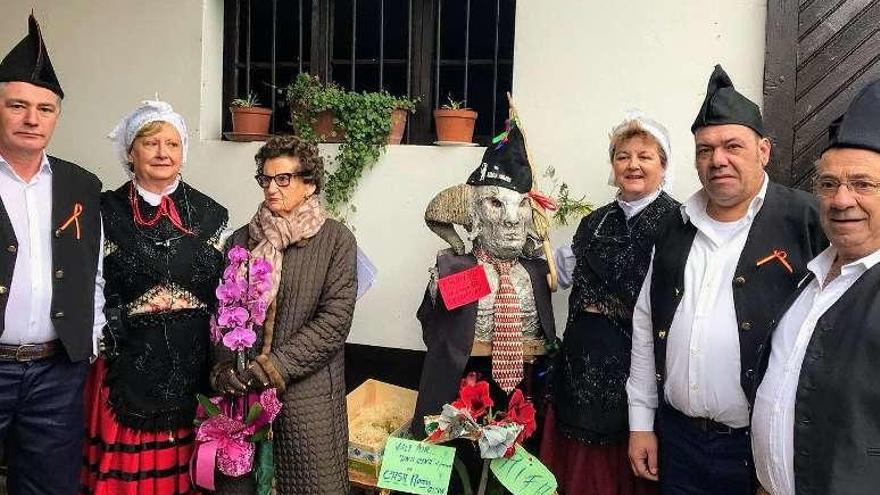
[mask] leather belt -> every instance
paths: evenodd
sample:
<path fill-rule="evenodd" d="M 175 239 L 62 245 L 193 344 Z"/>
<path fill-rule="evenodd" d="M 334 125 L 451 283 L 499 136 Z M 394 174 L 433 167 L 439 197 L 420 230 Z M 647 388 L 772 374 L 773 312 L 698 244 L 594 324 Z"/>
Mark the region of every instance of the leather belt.
<path fill-rule="evenodd" d="M 691 417 L 685 414 L 671 406 L 667 405 L 663 411 L 677 416 L 691 425 L 695 429 L 705 433 L 710 432 L 725 435 L 729 435 L 748 431 L 748 427 L 738 428 L 734 428 L 722 423 L 708 418 L 698 417 Z"/>
<path fill-rule="evenodd" d="M 35 344 L 12 345 L 0 344 L 0 361 L 28 362 L 50 358 L 60 353 L 63 349 L 61 342 L 57 339 L 45 343 Z"/>
<path fill-rule="evenodd" d="M 713 432 L 721 434 L 732 434 L 738 430 L 727 425 L 707 418 L 700 418 L 688 417 L 691 424 L 697 429 L 703 432 Z"/>

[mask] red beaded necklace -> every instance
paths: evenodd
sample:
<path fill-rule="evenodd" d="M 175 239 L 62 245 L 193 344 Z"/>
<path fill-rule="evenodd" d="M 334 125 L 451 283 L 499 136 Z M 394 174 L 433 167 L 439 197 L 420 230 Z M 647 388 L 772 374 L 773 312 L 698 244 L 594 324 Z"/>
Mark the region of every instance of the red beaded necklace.
<path fill-rule="evenodd" d="M 154 216 L 149 219 L 145 219 L 140 210 L 134 181 L 131 181 L 129 191 L 129 198 L 135 223 L 138 225 L 152 227 L 156 225 L 162 216 L 166 216 L 175 228 L 181 232 L 188 235 L 193 235 L 193 232 L 184 226 L 174 202 L 166 195 L 162 195 L 158 208 Z"/>

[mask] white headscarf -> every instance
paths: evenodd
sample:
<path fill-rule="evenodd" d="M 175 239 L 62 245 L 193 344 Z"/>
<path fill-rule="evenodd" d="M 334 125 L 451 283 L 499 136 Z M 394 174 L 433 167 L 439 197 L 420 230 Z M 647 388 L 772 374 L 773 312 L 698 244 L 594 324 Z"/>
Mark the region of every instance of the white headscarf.
<path fill-rule="evenodd" d="M 182 159 L 181 164 L 185 164 L 187 159 L 188 143 L 187 127 L 184 118 L 173 110 L 170 104 L 157 100 L 143 101 L 141 105 L 122 119 L 107 137 L 113 141 L 116 154 L 125 171 L 130 176 L 134 175 L 129 166 L 128 154 L 136 135 L 140 129 L 151 122 L 160 121 L 165 122 L 173 126 L 179 133 L 181 140 Z"/>
<path fill-rule="evenodd" d="M 672 179 L 672 156 L 670 140 L 666 127 L 662 124 L 652 119 L 638 109 L 630 109 L 625 112 L 624 119 L 612 129 L 609 145 L 609 156 L 613 155 L 613 137 L 628 126 L 635 122 L 642 129 L 655 139 L 661 148 L 666 156 L 666 165 L 664 171 L 664 178 L 659 189 L 666 190 L 671 185 Z M 609 185 L 615 186 L 613 169 L 609 178 Z"/>

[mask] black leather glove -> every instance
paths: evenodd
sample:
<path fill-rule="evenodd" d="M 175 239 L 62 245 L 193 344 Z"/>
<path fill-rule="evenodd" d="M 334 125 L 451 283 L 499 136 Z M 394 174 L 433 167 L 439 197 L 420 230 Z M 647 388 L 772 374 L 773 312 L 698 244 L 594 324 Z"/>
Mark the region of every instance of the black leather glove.
<path fill-rule="evenodd" d="M 247 381 L 236 372 L 234 362 L 228 361 L 214 366 L 209 377 L 210 385 L 216 390 L 221 393 L 235 395 L 244 395 L 248 390 Z"/>
<path fill-rule="evenodd" d="M 244 373 L 240 377 L 250 390 L 261 391 L 267 388 L 271 385 L 270 379 L 259 363 L 254 360 L 252 360 L 246 368 Z"/>

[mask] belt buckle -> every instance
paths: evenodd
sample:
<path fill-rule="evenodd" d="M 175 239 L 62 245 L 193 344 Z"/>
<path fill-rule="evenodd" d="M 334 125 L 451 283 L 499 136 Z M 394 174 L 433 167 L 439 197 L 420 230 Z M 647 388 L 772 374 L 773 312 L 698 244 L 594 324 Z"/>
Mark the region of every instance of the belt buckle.
<path fill-rule="evenodd" d="M 33 357 L 27 356 L 22 355 L 22 351 L 28 348 L 34 348 L 38 347 L 34 344 L 23 344 L 16 348 L 15 353 L 15 360 L 18 362 L 29 362 L 33 360 Z"/>

